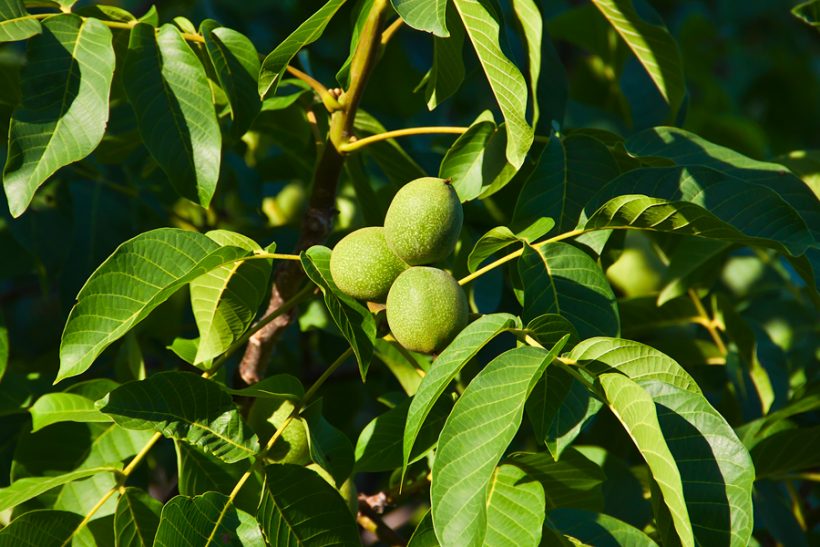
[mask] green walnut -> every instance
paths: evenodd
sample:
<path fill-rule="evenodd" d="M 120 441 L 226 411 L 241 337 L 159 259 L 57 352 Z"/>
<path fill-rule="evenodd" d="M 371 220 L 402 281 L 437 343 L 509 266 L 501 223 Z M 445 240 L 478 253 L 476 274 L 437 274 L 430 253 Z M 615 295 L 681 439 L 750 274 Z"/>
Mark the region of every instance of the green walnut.
<path fill-rule="evenodd" d="M 387 211 L 384 224 L 385 237 L 387 244 L 394 253 L 407 263 L 414 266 L 439 262 L 445 258 L 454 250 L 463 222 L 463 211 L 459 198 L 448 180 L 428 177 L 414 180 L 402 187 L 395 195 Z"/>
<path fill-rule="evenodd" d="M 306 465 L 310 460 L 310 455 L 306 427 L 301 418 L 297 417 L 286 427 L 268 455 L 269 459 L 281 463 L 289 463 L 299 465 Z M 249 414 L 248 421 L 252 428 L 257 434 L 262 444 L 266 443 L 275 432 L 285 421 L 294 409 L 293 403 L 276 399 L 268 399 L 260 398 L 255 401 Z"/>
<path fill-rule="evenodd" d="M 431 353 L 440 351 L 466 326 L 468 317 L 468 303 L 464 292 L 455 279 L 448 273 L 440 269 L 429 267 L 412 267 L 400 274 L 393 284 L 387 298 L 387 320 L 393 335 L 399 343 L 407 349 L 423 353 Z"/>
<path fill-rule="evenodd" d="M 346 294 L 358 299 L 379 302 L 383 302 L 393 282 L 408 266 L 389 249 L 385 241 L 384 229 L 380 227 L 368 227 L 354 231 L 338 242 L 331 254 L 330 265 L 331 276 L 339 289 Z"/>

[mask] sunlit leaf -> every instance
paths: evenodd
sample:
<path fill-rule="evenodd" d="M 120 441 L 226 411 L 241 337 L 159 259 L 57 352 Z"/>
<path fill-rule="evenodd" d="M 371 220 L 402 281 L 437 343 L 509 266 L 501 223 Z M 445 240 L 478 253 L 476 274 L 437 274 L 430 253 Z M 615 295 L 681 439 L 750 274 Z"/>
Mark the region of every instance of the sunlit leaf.
<path fill-rule="evenodd" d="M 440 37 L 448 37 L 449 33 L 446 20 L 446 16 L 447 0 L 390 0 L 393 7 L 406 24 L 415 29 L 429 32 Z"/>
<path fill-rule="evenodd" d="M 622 374 L 616 373 L 603 373 L 596 379 L 606 399 L 606 403 L 624 427 L 647 463 L 652 475 L 660 490 L 665 507 L 671 515 L 674 535 L 684 547 L 694 547 L 695 540 L 684 497 L 682 481 L 676 462 L 663 436 L 652 398 L 641 386 Z"/>
<path fill-rule="evenodd" d="M 199 365 L 220 355 L 228 349 L 246 330 L 250 326 L 267 291 L 267 283 L 271 270 L 271 260 L 252 260 L 221 265 L 190 282 L 190 290 L 192 307 L 200 336 L 193 364 Z M 228 230 L 212 230 L 205 235 L 223 247 L 230 246 L 245 249 L 249 254 L 261 250 L 260 246 L 249 238 Z"/>
<path fill-rule="evenodd" d="M 70 393 L 47 393 L 39 398 L 29 409 L 32 416 L 32 431 L 36 431 L 51 424 L 64 421 L 87 422 L 108 422 L 112 420 L 95 408 L 94 401 L 81 395 Z"/>
<path fill-rule="evenodd" d="M 0 511 L 12 508 L 52 489 L 74 481 L 87 478 L 100 473 L 117 473 L 120 468 L 108 466 L 104 467 L 86 468 L 55 476 L 22 478 L 14 481 L 10 486 L 0 489 Z"/>
<path fill-rule="evenodd" d="M 219 176 L 221 160 L 221 135 L 205 70 L 200 61 L 174 25 L 166 24 L 158 30 L 144 22 L 132 27 L 128 51 L 123 68 L 123 80 L 129 101 L 135 110 L 139 127 L 145 146 L 160 166 L 177 192 L 183 196 L 207 208 L 214 194 Z"/>
<path fill-rule="evenodd" d="M 365 379 L 372 357 L 376 334 L 376 325 L 372 314 L 359 302 L 341 292 L 335 284 L 330 273 L 330 249 L 318 245 L 310 248 L 302 254 L 302 264 L 308 277 L 322 290 L 325 302 L 335 323 L 344 337 L 350 344 L 355 354 L 362 379 Z"/>
<path fill-rule="evenodd" d="M 545 513 L 545 498 L 544 489 L 541 483 L 531 478 L 520 468 L 512 465 L 502 465 L 497 468 L 489 485 L 490 494 L 487 503 L 487 530 L 484 540 L 486 545 L 516 547 L 540 545 L 542 527 Z"/>
<path fill-rule="evenodd" d="M 40 22 L 29 15 L 25 8 L 22 0 L 3 0 L 0 4 L 0 42 L 23 40 L 40 33 L 41 29 Z"/>
<path fill-rule="evenodd" d="M 448 37 L 435 37 L 433 43 L 433 65 L 423 79 L 419 86 L 423 85 L 428 109 L 433 110 L 440 104 L 458 91 L 462 84 L 465 76 L 465 70 L 463 57 L 464 33 L 464 27 L 453 8 L 450 4 L 446 14 Z M 419 0 L 410 0 L 419 4 Z"/>
<path fill-rule="evenodd" d="M 345 0 L 330 0 L 305 21 L 283 41 L 266 57 L 262 63 L 258 81 L 258 92 L 262 98 L 275 91 L 287 66 L 293 58 L 301 49 L 319 38 L 334 15 L 345 2 Z"/>
<path fill-rule="evenodd" d="M 63 547 L 64 544 L 69 543 L 76 528 L 83 519 L 82 515 L 65 511 L 43 510 L 36 510 L 25 513 L 12 521 L 9 525 L 0 530 L 0 547 L 19 547 L 23 545 L 28 545 L 40 547 Z"/>
<path fill-rule="evenodd" d="M 441 433 L 432 472 L 431 499 L 433 519 L 437 537 L 445 544 L 482 544 L 488 533 L 487 503 L 490 493 L 490 484 L 497 464 L 520 425 L 524 410 L 524 404 L 538 379 L 563 346 L 566 338 L 549 351 L 531 347 L 523 347 L 507 351 L 494 359 L 475 377 L 458 400 Z"/>
<path fill-rule="evenodd" d="M 77 296 L 77 303 L 70 313 L 63 333 L 60 351 L 60 369 L 56 381 L 80 374 L 89 368 L 98 355 L 109 345 L 125 334 L 182 286 L 220 265 L 227 264 L 249 254 L 246 250 L 233 247 L 221 247 L 211 239 L 199 233 L 167 228 L 163 228 L 146 232 L 124 243 L 95 271 Z"/>
<path fill-rule="evenodd" d="M 454 0 L 453 4 L 458 12 L 484 72 L 490 84 L 506 123 L 506 158 L 515 169 L 522 165 L 533 140 L 533 131 L 526 119 L 526 113 L 528 92 L 526 83 L 520 71 L 506 56 L 501 48 L 501 15 L 491 8 L 489 4 L 476 0 Z"/>
<path fill-rule="evenodd" d="M 113 76 L 115 59 L 110 30 L 96 19 L 84 19 L 72 14 L 62 14 L 43 20 L 41 34 L 31 39 L 28 51 L 28 62 L 23 70 L 21 83 L 23 104 L 14 111 L 10 125 L 8 151 L 2 180 L 12 216 L 19 217 L 29 205 L 38 187 L 60 168 L 83 158 L 92 152 L 102 140 L 108 118 L 108 98 Z M 5 29 L 0 22 L 0 33 Z"/>
<path fill-rule="evenodd" d="M 406 467 L 420 430 L 439 397 L 458 373 L 484 346 L 501 333 L 514 327 L 516 323 L 515 317 L 508 314 L 493 314 L 483 316 L 467 326 L 456 337 L 436 359 L 428 374 L 424 378 L 412 400 L 407 416 L 403 439 L 403 466 Z"/>
<path fill-rule="evenodd" d="M 255 455 L 259 448 L 258 440 L 243 421 L 230 395 L 216 383 L 191 373 L 171 371 L 155 374 L 144 380 L 126 383 L 110 393 L 97 404 L 101 411 L 109 415 L 121 426 L 130 429 L 158 431 L 164 435 L 198 447 L 228 463 L 238 461 Z"/>

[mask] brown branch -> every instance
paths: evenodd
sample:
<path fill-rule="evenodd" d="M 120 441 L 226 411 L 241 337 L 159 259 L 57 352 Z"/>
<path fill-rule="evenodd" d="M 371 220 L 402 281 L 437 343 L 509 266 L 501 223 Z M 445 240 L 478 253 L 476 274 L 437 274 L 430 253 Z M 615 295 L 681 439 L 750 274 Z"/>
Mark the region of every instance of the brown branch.
<path fill-rule="evenodd" d="M 338 98 L 341 108 L 332 112 L 328 139 L 321 151 L 313 177 L 311 195 L 295 250 L 296 254 L 325 241 L 331 230 L 336 213 L 335 206 L 337 187 L 345 159 L 340 149 L 350 138 L 357 107 L 369 75 L 376 61 L 380 42 L 380 31 L 384 17 L 387 12 L 387 0 L 376 0 L 362 31 L 351 65 L 349 89 Z M 250 339 L 238 369 L 238 374 L 245 383 L 251 384 L 257 382 L 263 377 L 278 336 L 293 320 L 296 309 L 281 315 L 253 335 Z M 265 315 L 274 312 L 298 290 L 304 275 L 298 262 L 280 262 L 277 266 L 269 303 Z"/>
<path fill-rule="evenodd" d="M 380 541 L 392 546 L 407 546 L 407 541 L 383 521 L 381 514 L 384 509 L 384 494 L 380 492 L 381 496 L 368 496 L 364 494 L 359 494 L 358 501 L 359 514 L 357 521 L 362 527 L 376 535 Z"/>

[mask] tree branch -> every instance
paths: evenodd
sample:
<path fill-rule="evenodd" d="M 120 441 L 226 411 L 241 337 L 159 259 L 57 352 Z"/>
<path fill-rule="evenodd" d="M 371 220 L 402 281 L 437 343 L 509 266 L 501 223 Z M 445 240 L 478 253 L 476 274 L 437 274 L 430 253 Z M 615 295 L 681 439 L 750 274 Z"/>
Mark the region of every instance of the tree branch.
<path fill-rule="evenodd" d="M 322 149 L 313 178 L 311 195 L 295 250 L 296 253 L 325 241 L 331 230 L 336 213 L 335 206 L 337 188 L 344 162 L 340 147 L 347 143 L 350 137 L 357 108 L 369 75 L 376 61 L 380 43 L 380 31 L 387 8 L 387 0 L 375 0 L 361 34 L 351 64 L 349 89 L 338 98 L 341 108 L 332 111 L 328 141 Z M 282 314 L 251 337 L 238 368 L 238 373 L 244 383 L 251 384 L 257 382 L 263 377 L 278 335 L 292 322 L 295 310 Z M 304 276 L 301 266 L 298 262 L 283 262 L 278 264 L 266 315 L 273 313 L 296 292 Z"/>

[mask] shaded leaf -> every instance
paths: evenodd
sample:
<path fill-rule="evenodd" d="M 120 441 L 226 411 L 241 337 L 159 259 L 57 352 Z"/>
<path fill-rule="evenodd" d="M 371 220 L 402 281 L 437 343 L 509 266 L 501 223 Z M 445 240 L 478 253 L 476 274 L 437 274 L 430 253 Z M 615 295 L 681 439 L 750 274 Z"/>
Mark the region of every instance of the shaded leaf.
<path fill-rule="evenodd" d="M 77 303 L 70 312 L 62 337 L 60 352 L 60 370 L 55 381 L 80 374 L 89 368 L 98 355 L 108 346 L 145 318 L 150 312 L 184 285 L 220 265 L 233 262 L 249 253 L 243 249 L 219 246 L 216 242 L 199 233 L 169 228 L 162 228 L 143 233 L 124 243 L 93 273 L 77 296 Z"/>
<path fill-rule="evenodd" d="M 54 423 L 66 421 L 85 422 L 111 422 L 110 418 L 95 408 L 93 400 L 81 395 L 70 393 L 47 393 L 40 397 L 29 409 L 32 416 L 32 431 L 36 431 Z"/>
<path fill-rule="evenodd" d="M 529 322 L 524 330 L 528 335 L 532 337 L 543 346 L 550 347 L 566 334 L 570 335 L 564 349 L 571 350 L 579 341 L 579 336 L 574 326 L 566 319 L 560 315 L 556 314 L 544 314 L 535 317 Z"/>
<path fill-rule="evenodd" d="M 322 400 L 318 400 L 307 407 L 301 413 L 305 426 L 311 459 L 329 474 L 335 482 L 335 486 L 341 486 L 350 475 L 355 463 L 354 449 L 347 435 L 331 424 L 322 414 Z"/>
<path fill-rule="evenodd" d="M 329 22 L 338 10 L 345 2 L 345 0 L 330 0 L 316 12 L 304 22 L 271 52 L 267 55 L 262 63 L 258 80 L 258 93 L 262 98 L 275 91 L 287 66 L 298 52 L 307 45 L 314 42 L 321 36 Z"/>
<path fill-rule="evenodd" d="M 357 301 L 341 292 L 336 286 L 331 276 L 329 267 L 331 251 L 327 247 L 316 245 L 301 254 L 301 262 L 306 274 L 323 291 L 324 299 L 332 318 L 344 337 L 350 344 L 356 357 L 362 379 L 365 380 L 372 357 L 376 334 L 376 324 L 372 314 Z"/>
<path fill-rule="evenodd" d="M 754 523 L 752 501 L 752 491 L 755 473 L 751 458 L 727 422 L 702 396 L 668 384 L 654 381 L 643 386 L 655 402 L 658 418 L 664 438 L 676 462 L 682 478 L 683 490 L 695 538 L 699 545 L 727 545 L 742 547 L 749 545 Z"/>
<path fill-rule="evenodd" d="M 40 547 L 62 547 L 66 543 L 70 541 L 74 531 L 83 519 L 81 515 L 65 511 L 45 510 L 34 510 L 21 515 L 4 528 L 0 529 L 0 547 L 19 547 L 23 545 L 30 545 Z"/>
<path fill-rule="evenodd" d="M 121 468 L 108 466 L 102 467 L 86 468 L 55 476 L 37 477 L 28 477 L 15 480 L 10 486 L 0 489 L 0 511 L 12 508 L 22 503 L 38 496 L 55 488 L 76 480 L 84 479 L 100 473 L 117 473 Z"/>
<path fill-rule="evenodd" d="M 820 426 L 813 427 L 797 427 L 774 433 L 759 442 L 752 448 L 751 452 L 758 478 L 774 477 L 788 473 L 820 466 Z"/>
<path fill-rule="evenodd" d="M 447 0 L 391 0 L 392 6 L 408 26 L 418 30 L 429 32 L 439 37 L 446 37 L 450 35 L 447 25 L 446 16 Z"/>
<path fill-rule="evenodd" d="M 417 437 L 424 423 L 439 397 L 458 373 L 484 346 L 501 333 L 510 329 L 516 325 L 516 318 L 510 314 L 501 313 L 485 315 L 465 327 L 436 359 L 428 374 L 424 377 L 416 393 L 413 397 L 408 412 L 403 439 L 403 470 L 406 468 Z"/>
<path fill-rule="evenodd" d="M 225 545 L 249 547 L 259 547 L 265 544 L 259 529 L 252 516 L 236 509 L 228 496 L 215 492 L 209 492 L 203 495 L 191 498 L 184 496 L 176 496 L 163 507 L 154 542 L 154 547 L 177 546 L 204 547 L 215 545 Z"/>
<path fill-rule="evenodd" d="M 487 532 L 484 539 L 486 545 L 520 547 L 529 545 L 536 546 L 540 544 L 542 527 L 545 513 L 545 494 L 541 483 L 531 478 L 520 468 L 512 465 L 501 465 L 496 469 L 489 487 L 489 497 L 487 501 Z"/>
<path fill-rule="evenodd" d="M 614 373 L 605 373 L 598 376 L 597 381 L 609 407 L 624 427 L 648 465 L 652 475 L 659 488 L 665 508 L 669 511 L 674 529 L 672 532 L 684 547 L 692 547 L 696 544 L 684 497 L 681 476 L 674 458 L 662 434 L 654 404 L 650 396 L 641 386 L 622 374 Z"/>
<path fill-rule="evenodd" d="M 598 547 L 619 547 L 626 545 L 633 547 L 657 547 L 657 543 L 640 530 L 614 517 L 604 514 L 577 509 L 559 509 L 549 512 L 549 525 L 553 528 L 586 544 Z"/>
<path fill-rule="evenodd" d="M 260 109 L 261 103 L 258 91 L 258 78 L 261 66 L 256 49 L 248 38 L 241 33 L 225 27 L 220 27 L 203 33 L 206 47 L 220 85 L 226 94 L 231 108 L 233 123 L 232 129 L 235 135 L 242 135 L 247 131 Z"/>
<path fill-rule="evenodd" d="M 543 217 L 554 218 L 558 233 L 569 231 L 575 227 L 584 206 L 594 194 L 608 182 L 619 174 L 618 166 L 606 145 L 589 136 L 579 135 L 560 139 L 556 136 L 552 136 L 544 149 L 540 153 L 536 167 L 525 183 L 518 197 L 513 214 L 512 229 L 520 229 Z"/>
<path fill-rule="evenodd" d="M 677 44 L 664 25 L 644 20 L 637 12 L 631 0 L 591 0 L 620 35 L 647 71 L 663 97 L 669 105 L 673 117 L 680 106 L 686 91 L 686 84 L 683 71 L 683 63 Z"/>
<path fill-rule="evenodd" d="M 224 353 L 250 326 L 267 291 L 268 280 L 271 270 L 271 260 L 252 260 L 222 265 L 191 281 L 190 292 L 192 307 L 200 337 L 193 365 L 199 365 Z M 212 230 L 205 235 L 224 247 L 230 246 L 246 250 L 248 254 L 263 250 L 256 242 L 240 234 L 224 230 Z"/>
<path fill-rule="evenodd" d="M 300 381 L 294 376 L 287 374 L 277 374 L 265 378 L 249 386 L 239 389 L 226 389 L 229 393 L 242 397 L 283 399 L 298 403 L 304 395 L 304 389 Z"/>
<path fill-rule="evenodd" d="M 139 488 L 129 487 L 122 492 L 119 499 L 114 519 L 114 523 L 116 547 L 152 547 L 159 523 L 162 503 L 155 499 Z"/>
<path fill-rule="evenodd" d="M 0 312 L 0 380 L 1 382 L 8 366 L 9 350 L 9 341 L 8 330 L 5 323 L 5 319 L 1 310 Z"/>
<path fill-rule="evenodd" d="M 358 529 L 353 518 L 344 501 L 337 491 L 315 472 L 301 466 L 286 464 L 275 464 L 267 467 L 265 488 L 257 516 L 268 544 L 284 547 L 297 546 L 314 547 L 360 545 Z"/>
<path fill-rule="evenodd" d="M 820 28 L 820 0 L 808 0 L 797 5 L 792 8 L 791 12 L 795 17 L 816 28 Z"/>
<path fill-rule="evenodd" d="M 598 413 L 602 405 L 583 384 L 560 367 L 549 367 L 536 385 L 526 405 L 526 411 L 538 441 L 545 443 L 550 452 L 556 459 L 560 458 L 563 451 L 573 442 L 587 422 Z"/>
<path fill-rule="evenodd" d="M 482 544 L 487 534 L 487 503 L 490 492 L 489 487 L 497 464 L 519 427 L 523 414 L 525 402 L 539 377 L 561 349 L 565 338 L 549 352 L 539 348 L 523 347 L 507 351 L 494 359 L 473 379 L 455 405 L 442 430 L 432 471 L 431 500 L 433 519 L 437 537 L 445 544 Z"/>
<path fill-rule="evenodd" d="M 14 111 L 9 128 L 9 143 L 3 178 L 9 209 L 13 216 L 19 217 L 29 205 L 37 188 L 60 168 L 83 158 L 92 152 L 102 140 L 108 118 L 108 98 L 113 76 L 115 60 L 110 31 L 97 19 L 85 19 L 69 13 L 46 18 L 42 23 L 42 34 L 31 39 L 28 51 L 28 61 L 23 70 L 21 80 L 23 104 Z"/>
<path fill-rule="evenodd" d="M 470 272 L 474 272 L 482 262 L 497 252 L 517 242 L 532 242 L 549 232 L 556 225 L 551 218 L 542 217 L 536 220 L 530 226 L 515 235 L 509 228 L 503 226 L 494 228 L 481 236 L 474 246 L 468 257 L 467 265 Z"/>
<path fill-rule="evenodd" d="M 461 86 L 465 76 L 465 70 L 463 58 L 464 28 L 453 7 L 448 5 L 446 17 L 449 37 L 435 37 L 433 41 L 433 64 L 431 68 L 421 81 L 419 87 L 424 86 L 426 103 L 429 110 L 433 110 L 448 98 L 456 93 Z M 419 0 L 414 0 L 419 4 Z"/>
<path fill-rule="evenodd" d="M 571 446 L 564 451 L 560 460 L 555 460 L 549 453 L 541 452 L 534 453 L 516 452 L 507 457 L 504 462 L 521 468 L 531 477 L 543 485 L 546 496 L 546 509 L 550 510 L 561 507 L 572 507 L 596 511 L 603 509 L 603 500 L 602 486 L 607 478 L 599 466 Z"/>
<path fill-rule="evenodd" d="M 176 27 L 167 23 L 158 30 L 144 22 L 132 27 L 128 51 L 123 68 L 123 81 L 128 98 L 135 111 L 140 132 L 145 146 L 160 166 L 177 192 L 182 196 L 207 208 L 216 189 L 221 163 L 221 135 L 205 70 L 197 56 L 190 48 Z"/>
<path fill-rule="evenodd" d="M 216 383 L 191 373 L 170 371 L 155 374 L 142 381 L 129 382 L 113 391 L 97 403 L 101 411 L 109 415 L 124 428 L 157 431 L 164 435 L 190 444 L 210 453 L 229 464 L 252 456 L 260 449 L 257 439 L 244 423 L 236 408 L 230 395 Z"/>
<path fill-rule="evenodd" d="M 506 56 L 501 49 L 501 15 L 490 8 L 490 4 L 477 0 L 454 0 L 454 5 L 464 25 L 466 33 L 471 42 L 506 122 L 506 158 L 514 168 L 520 168 L 533 141 L 533 131 L 526 119 L 527 97 L 527 85 L 520 71 Z"/>
<path fill-rule="evenodd" d="M 527 245 L 518 263 L 518 269 L 523 285 L 524 293 L 523 320 L 528 321 L 547 313 L 559 314 L 571 322 L 582 339 L 598 335 L 617 335 L 620 329 L 616 300 L 611 288 L 600 266 L 588 255 L 579 249 L 566 243 L 557 242 L 537 247 Z"/>
<path fill-rule="evenodd" d="M 700 277 L 717 269 L 717 262 L 729 247 L 730 243 L 697 238 L 686 238 L 677 245 L 669 256 L 669 264 L 663 275 L 663 287 L 657 298 L 657 304 L 660 306 L 686 293 L 688 289 L 694 287 Z"/>
<path fill-rule="evenodd" d="M 428 510 L 414 531 L 408 543 L 408 547 L 439 547 L 440 545 L 435 535 L 432 519 L 432 514 Z"/>
<path fill-rule="evenodd" d="M 248 463 L 244 461 L 228 464 L 196 448 L 181 442 L 175 442 L 177 454 L 177 468 L 179 493 L 185 496 L 192 497 L 213 491 L 229 495 L 242 476 L 248 469 Z M 237 508 L 247 511 L 255 512 L 259 502 L 262 485 L 258 475 L 253 473 L 233 500 Z"/>

